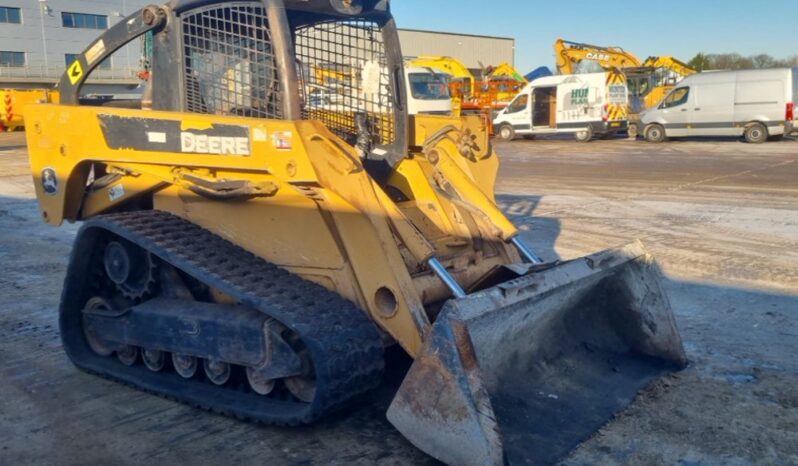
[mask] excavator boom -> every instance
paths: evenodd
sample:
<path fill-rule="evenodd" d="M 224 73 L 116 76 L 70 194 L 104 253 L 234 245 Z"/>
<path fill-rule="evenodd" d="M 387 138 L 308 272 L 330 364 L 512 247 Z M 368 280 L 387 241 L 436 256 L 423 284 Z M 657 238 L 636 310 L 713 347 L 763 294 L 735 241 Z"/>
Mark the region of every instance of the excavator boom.
<path fill-rule="evenodd" d="M 629 67 L 637 67 L 641 66 L 640 60 L 634 55 L 619 47 L 607 47 L 599 46 L 583 43 L 573 42 L 562 39 L 558 39 L 554 44 L 555 55 L 558 69 L 561 74 L 573 74 L 577 72 L 577 67 L 581 62 L 586 61 L 597 62 L 603 69 L 616 68 L 621 69 Z"/>

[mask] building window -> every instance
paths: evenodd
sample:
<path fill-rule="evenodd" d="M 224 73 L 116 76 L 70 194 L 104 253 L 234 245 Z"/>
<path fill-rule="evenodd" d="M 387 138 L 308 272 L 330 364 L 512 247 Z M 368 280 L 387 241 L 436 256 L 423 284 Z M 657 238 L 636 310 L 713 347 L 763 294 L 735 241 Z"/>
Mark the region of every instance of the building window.
<path fill-rule="evenodd" d="M 110 56 L 97 65 L 97 69 L 102 70 L 107 70 L 111 69 L 112 65 Z M 79 56 L 79 54 L 75 54 L 67 53 L 65 55 L 65 59 L 66 67 L 69 67 Z"/>
<path fill-rule="evenodd" d="M 0 66 L 13 67 L 21 67 L 25 66 L 25 52 L 4 51 L 0 51 Z"/>
<path fill-rule="evenodd" d="M 103 29 L 108 29 L 108 20 L 106 16 L 78 13 L 62 12 L 62 21 L 63 27 L 72 28 Z"/>
<path fill-rule="evenodd" d="M 8 7 L 4 7 L 0 6 L 0 23 L 10 23 L 21 24 L 21 14 L 19 8 Z"/>

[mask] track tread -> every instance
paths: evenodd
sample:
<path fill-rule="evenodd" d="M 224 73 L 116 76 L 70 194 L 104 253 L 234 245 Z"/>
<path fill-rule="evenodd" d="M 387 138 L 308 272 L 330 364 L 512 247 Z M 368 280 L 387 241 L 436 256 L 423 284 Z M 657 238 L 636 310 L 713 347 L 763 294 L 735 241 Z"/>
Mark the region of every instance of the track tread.
<path fill-rule="evenodd" d="M 74 306 L 65 305 L 69 294 L 81 291 L 73 288 L 82 281 L 74 275 L 87 272 L 74 264 L 77 255 L 92 253 L 83 250 L 81 240 L 86 231 L 101 230 L 124 237 L 199 280 L 278 320 L 296 332 L 311 352 L 317 379 L 317 397 L 311 404 L 295 402 L 296 414 L 286 414 L 286 402 L 263 397 L 257 400 L 260 409 L 247 412 L 246 408 L 226 409 L 210 396 L 198 401 L 196 395 L 180 397 L 180 390 L 152 389 L 152 384 L 137 383 L 130 377 L 104 371 L 82 359 L 80 351 L 70 350 L 77 342 L 64 340 L 65 349 L 77 366 L 87 371 L 164 397 L 234 417 L 275 425 L 296 425 L 311 422 L 328 412 L 341 407 L 350 399 L 375 387 L 380 381 L 384 365 L 382 342 L 374 324 L 356 305 L 333 292 L 281 269 L 224 239 L 180 217 L 162 211 L 150 210 L 97 216 L 85 222 L 78 236 L 65 283 L 61 312 L 75 312 Z M 278 404 L 281 412 L 270 415 L 264 404 Z M 84 281 L 83 288 L 93 285 Z M 62 335 L 70 335 L 62 329 Z M 230 388 L 218 388 L 230 392 Z"/>

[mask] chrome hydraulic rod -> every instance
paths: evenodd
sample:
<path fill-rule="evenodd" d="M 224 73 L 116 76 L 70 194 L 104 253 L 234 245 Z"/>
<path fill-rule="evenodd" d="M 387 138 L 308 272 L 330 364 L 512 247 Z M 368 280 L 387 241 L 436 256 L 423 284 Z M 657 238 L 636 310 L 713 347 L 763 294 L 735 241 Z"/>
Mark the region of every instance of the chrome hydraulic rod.
<path fill-rule="evenodd" d="M 466 293 L 463 289 L 440 262 L 435 257 L 431 257 L 427 262 L 427 264 L 432 270 L 443 282 L 451 291 L 455 298 L 462 298 L 466 296 Z"/>
<path fill-rule="evenodd" d="M 544 262 L 537 254 L 522 241 L 518 235 L 516 235 L 511 239 L 511 243 L 519 250 L 519 252 L 525 261 L 534 264 L 540 264 Z"/>

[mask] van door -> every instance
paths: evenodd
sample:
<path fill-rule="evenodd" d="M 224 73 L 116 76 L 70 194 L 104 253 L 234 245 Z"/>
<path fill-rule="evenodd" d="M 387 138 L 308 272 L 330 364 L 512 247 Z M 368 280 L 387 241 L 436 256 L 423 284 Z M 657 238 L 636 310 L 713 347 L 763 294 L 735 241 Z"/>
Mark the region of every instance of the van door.
<path fill-rule="evenodd" d="M 536 128 L 556 128 L 556 115 L 557 89 L 554 85 L 550 87 L 541 87 L 533 90 L 532 113 L 532 126 Z"/>
<path fill-rule="evenodd" d="M 531 132 L 531 124 L 532 116 L 530 106 L 530 99 L 529 90 L 516 96 L 514 100 L 506 107 L 503 114 L 502 123 L 509 123 L 517 133 L 525 134 Z"/>
<path fill-rule="evenodd" d="M 688 135 L 688 127 L 690 123 L 692 114 L 690 106 L 692 104 L 691 89 L 689 86 L 682 86 L 675 89 L 665 98 L 658 108 L 665 123 L 666 134 L 670 137 L 683 137 Z"/>
<path fill-rule="evenodd" d="M 692 96 L 692 111 L 689 124 L 688 135 L 693 136 L 731 136 L 739 134 L 734 124 L 734 110 L 735 84 L 732 80 L 727 82 L 705 83 L 693 87 Z"/>

